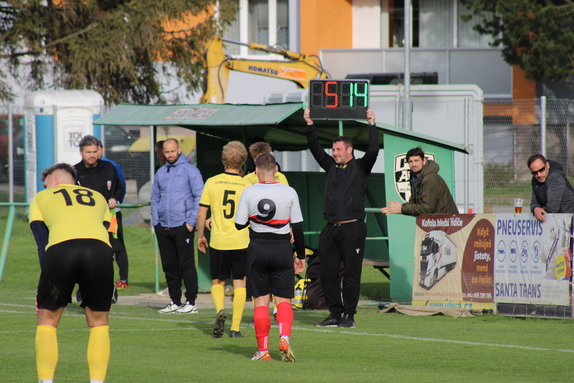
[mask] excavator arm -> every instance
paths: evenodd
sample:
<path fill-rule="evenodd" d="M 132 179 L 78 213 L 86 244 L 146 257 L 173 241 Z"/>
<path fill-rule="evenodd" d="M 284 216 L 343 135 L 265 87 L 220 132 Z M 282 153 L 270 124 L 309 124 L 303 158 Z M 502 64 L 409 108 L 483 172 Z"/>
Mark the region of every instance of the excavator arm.
<path fill-rule="evenodd" d="M 236 71 L 266 76 L 295 82 L 299 88 L 308 88 L 309 79 L 324 79 L 329 78 L 328 74 L 317 61 L 308 56 L 298 53 L 254 43 L 242 43 L 216 36 L 211 40 L 206 49 L 204 93 L 201 99 L 200 103 L 225 103 L 230 71 Z M 276 60 L 254 60 L 233 58 L 226 55 L 223 50 L 223 42 L 247 46 L 251 49 L 258 50 L 283 56 L 286 60 L 282 61 Z"/>

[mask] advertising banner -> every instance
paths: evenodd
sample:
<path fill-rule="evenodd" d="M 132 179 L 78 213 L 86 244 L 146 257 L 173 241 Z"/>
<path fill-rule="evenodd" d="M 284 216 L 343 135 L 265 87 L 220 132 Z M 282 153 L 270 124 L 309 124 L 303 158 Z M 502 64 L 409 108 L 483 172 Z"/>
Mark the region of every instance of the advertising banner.
<path fill-rule="evenodd" d="M 459 215 L 422 215 L 417 217 L 416 225 L 413 285 L 413 305 L 421 305 L 475 309 L 494 309 L 493 297 L 494 281 L 493 282 L 495 248 L 494 233 L 495 215 L 485 215 L 461 214 Z"/>
<path fill-rule="evenodd" d="M 565 306 L 570 305 L 569 281 L 571 274 L 571 249 L 570 240 L 572 233 L 572 214 L 545 214 L 545 222 L 538 222 L 532 214 L 496 214 L 496 256 L 494 280 L 494 299 L 496 303 L 516 303 L 558 305 Z"/>

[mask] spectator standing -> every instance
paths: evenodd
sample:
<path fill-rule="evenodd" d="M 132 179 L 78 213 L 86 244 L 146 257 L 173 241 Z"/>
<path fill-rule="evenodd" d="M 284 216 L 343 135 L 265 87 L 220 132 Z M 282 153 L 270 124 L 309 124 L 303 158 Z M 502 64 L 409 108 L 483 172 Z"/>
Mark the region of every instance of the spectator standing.
<path fill-rule="evenodd" d="M 155 148 L 156 156 L 155 173 L 156 171 L 156 174 L 160 167 L 164 166 L 166 162 L 166 159 L 163 153 L 163 145 L 164 141 L 162 140 L 157 142 L 156 141 Z"/>
<path fill-rule="evenodd" d="M 116 206 L 115 210 L 115 214 L 117 225 L 117 229 L 116 234 L 111 236 L 110 238 L 119 270 L 119 280 L 116 284 L 116 289 L 125 289 L 129 288 L 128 278 L 129 270 L 129 261 L 127 251 L 124 240 L 123 231 L 123 221 L 122 212 L 119 206 Z M 100 160 L 110 162 L 115 168 L 122 187 L 123 192 L 118 201 L 119 204 L 123 203 L 127 190 L 125 178 L 123 170 L 119 164 L 105 157 L 105 149 L 101 141 L 99 139 Z"/>
<path fill-rule="evenodd" d="M 163 145 L 163 153 L 166 159 L 166 165 L 159 169 L 154 179 L 151 197 L 151 208 L 152 222 L 157 238 L 163 270 L 165 275 L 171 302 L 159 311 L 161 313 L 198 313 L 195 303 L 198 291 L 198 280 L 194 256 L 194 232 L 197 220 L 200 199 L 204 185 L 200 171 L 188 162 L 186 157 L 182 152 L 176 139 L 168 138 Z M 186 300 L 182 305 L 182 281 L 186 289 L 185 294 Z"/>
<path fill-rule="evenodd" d="M 293 316 L 291 301 L 294 295 L 294 276 L 305 269 L 305 250 L 302 224 L 303 220 L 297 194 L 294 189 L 275 181 L 276 163 L 275 158 L 270 154 L 263 154 L 256 159 L 256 170 L 260 182 L 245 189 L 241 196 L 235 220 L 236 227 L 240 230 L 250 225 L 250 241 L 247 253 L 247 266 L 248 282 L 254 298 L 254 323 L 258 349 L 252 359 L 265 361 L 272 360 L 268 346 L 270 327 L 270 316 L 268 306 L 270 302 L 270 293 L 274 295 L 277 306 L 276 319 L 278 323 L 280 339 L 279 346 L 283 361 L 288 362 L 296 361 L 290 344 Z M 290 227 L 293 231 L 297 256 L 294 260 L 290 239 Z"/>
<path fill-rule="evenodd" d="M 381 209 L 381 212 L 387 215 L 392 214 L 402 214 L 416 216 L 423 214 L 458 214 L 459 212 L 455 202 L 445 181 L 438 173 L 440 168 L 438 164 L 434 161 L 427 159 L 421 148 L 412 148 L 406 154 L 406 159 L 410 168 L 410 179 L 411 195 L 408 202 L 403 204 L 397 201 L 389 201 L 389 206 Z"/>
<path fill-rule="evenodd" d="M 31 202 L 29 217 L 30 225 L 40 252 L 45 249 L 45 253 L 41 256 L 41 272 L 37 292 L 38 322 L 35 341 L 38 378 L 40 382 L 52 382 L 58 361 L 58 349 L 57 328 L 66 305 L 71 302 L 71 295 L 77 281 L 84 296 L 80 306 L 84 308 L 87 324 L 90 328 L 87 357 L 91 383 L 104 382 L 110 357 L 109 314 L 113 292 L 113 257 L 107 227 L 110 223 L 111 216 L 107 202 L 101 194 L 82 186 L 75 185 L 76 181 L 74 168 L 68 164 L 60 163 L 44 170 L 42 174 L 45 190 L 39 192 Z"/>
<path fill-rule="evenodd" d="M 346 136 L 335 137 L 332 144 L 332 155 L 327 154 L 320 145 L 310 113 L 310 109 L 305 109 L 304 118 L 307 124 L 306 129 L 307 139 L 311 152 L 318 163 L 327 173 L 323 204 L 323 214 L 327 224 L 321 232 L 319 242 L 320 272 L 321 284 L 330 313 L 326 319 L 316 324 L 318 326 L 335 326 L 347 328 L 355 327 L 354 317 L 360 293 L 360 284 L 367 231 L 365 221 L 364 199 L 369 176 L 378 156 L 379 148 L 379 136 L 375 123 L 375 116 L 372 110 L 367 110 L 366 115 L 369 132 L 368 150 L 361 159 L 354 159 L 352 140 Z M 343 269 L 342 291 L 339 276 L 342 263 Z"/>
<path fill-rule="evenodd" d="M 112 246 L 120 271 L 120 279 L 125 279 L 127 284 L 128 272 L 128 264 L 127 253 L 124 246 L 117 236 L 117 224 L 116 209 L 118 201 L 122 200 L 125 193 L 122 183 L 114 166 L 111 162 L 100 160 L 101 156 L 100 150 L 101 146 L 100 140 L 92 135 L 86 135 L 81 140 L 79 146 L 82 159 L 80 162 L 74 165 L 78 185 L 92 189 L 100 193 L 108 202 L 108 206 L 112 214 L 112 226 L 110 227 L 109 240 Z"/>
<path fill-rule="evenodd" d="M 532 175 L 532 195 L 530 209 L 538 221 L 545 221 L 544 215 L 548 213 L 574 213 L 574 189 L 568 180 L 561 164 L 552 160 L 548 160 L 541 154 L 535 154 L 528 158 L 527 163 Z"/>
<path fill-rule="evenodd" d="M 247 151 L 242 143 L 238 141 L 232 141 L 224 146 L 222 152 L 222 160 L 224 168 L 224 172 L 207 180 L 202 193 L 198 214 L 197 225 L 198 249 L 205 253 L 209 245 L 204 233 L 206 225 L 207 214 L 210 209 L 212 217 L 211 226 L 210 273 L 212 281 L 211 295 L 215 305 L 216 317 L 213 333 L 217 339 L 223 336 L 226 317 L 224 302 L 225 295 L 224 291 L 225 282 L 229 277 L 233 276 L 234 297 L 233 302 L 233 313 L 230 337 L 243 337 L 240 331 L 240 325 L 246 301 L 246 283 L 245 272 L 246 252 L 249 241 L 249 230 L 236 230 L 234 221 L 236 210 L 243 190 L 251 184 L 240 176 L 239 172 L 247 158 Z"/>

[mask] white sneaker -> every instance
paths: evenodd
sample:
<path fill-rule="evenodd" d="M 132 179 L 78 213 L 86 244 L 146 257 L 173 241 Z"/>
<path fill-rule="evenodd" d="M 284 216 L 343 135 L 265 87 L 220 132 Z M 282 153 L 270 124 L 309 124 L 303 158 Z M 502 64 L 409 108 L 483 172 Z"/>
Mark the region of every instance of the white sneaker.
<path fill-rule="evenodd" d="M 176 310 L 176 313 L 183 314 L 187 314 L 198 313 L 198 310 L 196 306 L 189 303 L 189 301 L 185 301 L 185 303 L 180 307 Z"/>
<path fill-rule="evenodd" d="M 173 303 L 173 301 L 169 301 L 171 302 L 162 309 L 158 310 L 159 313 L 175 313 L 179 308 L 180 310 L 180 306 Z"/>

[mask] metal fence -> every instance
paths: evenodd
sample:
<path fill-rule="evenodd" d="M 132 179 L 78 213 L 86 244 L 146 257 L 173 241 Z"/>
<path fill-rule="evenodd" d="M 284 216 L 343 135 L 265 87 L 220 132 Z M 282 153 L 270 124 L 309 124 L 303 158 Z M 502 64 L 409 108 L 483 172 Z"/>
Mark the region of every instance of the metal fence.
<path fill-rule="evenodd" d="M 502 212 L 510 211 L 513 197 L 521 197 L 525 199 L 525 205 L 528 206 L 531 196 L 531 175 L 527 165 L 528 156 L 539 153 L 562 164 L 569 178 L 574 176 L 573 135 L 571 125 L 574 120 L 574 100 L 556 99 L 547 99 L 543 97 L 539 99 L 506 101 L 494 100 L 485 100 L 484 105 L 484 199 L 485 211 Z"/>
<path fill-rule="evenodd" d="M 454 197 L 461 212 L 466 212 L 470 209 L 479 213 L 483 211 L 483 160 L 482 156 L 483 148 L 483 106 L 482 101 L 473 97 L 467 92 L 463 96 L 443 93 L 433 96 L 432 92 L 420 92 L 412 99 L 412 131 L 433 138 L 461 145 L 470 148 L 473 153 L 469 155 L 454 151 L 455 181 Z M 397 94 L 394 99 L 383 93 L 380 97 L 371 96 L 370 107 L 375 111 L 378 121 L 395 126 L 402 126 L 403 106 L 402 99 Z"/>
<path fill-rule="evenodd" d="M 117 163 L 122 167 L 127 183 L 127 194 L 124 203 L 135 204 L 149 201 L 151 190 L 150 180 L 155 170 L 154 158 L 150 158 L 150 127 L 130 127 L 102 126 L 100 134 L 106 150 L 104 156 Z M 29 202 L 30 194 L 26 182 L 31 178 L 26 173 L 26 163 L 34 160 L 25 154 L 27 134 L 24 111 L 11 106 L 2 106 L 0 110 L 0 203 Z M 178 138 L 182 149 L 192 163 L 195 163 L 195 132 L 187 129 L 176 127 L 157 128 L 157 134 L 159 138 L 168 136 Z M 77 158 L 72 165 L 82 160 L 78 151 Z"/>
<path fill-rule="evenodd" d="M 525 161 L 531 154 L 540 153 L 562 164 L 568 176 L 574 177 L 574 158 L 571 154 L 574 149 L 574 135 L 570 126 L 574 118 L 574 100 L 540 98 L 531 100 L 485 100 L 482 104 L 483 126 L 475 126 L 467 122 L 476 120 L 473 115 L 478 109 L 473 101 L 468 102 L 454 101 L 427 102 L 415 106 L 414 127 L 418 124 L 420 133 L 432 136 L 438 132 L 434 127 L 447 122 L 459 127 L 441 138 L 463 144 L 460 139 L 473 143 L 473 136 L 482 131 L 482 148 L 472 148 L 476 151 L 482 149 L 482 156 L 477 156 L 483 173 L 483 183 L 478 184 L 457 168 L 456 180 L 467 179 L 465 194 L 479 186 L 483 192 L 484 212 L 511 212 L 513 197 L 523 197 L 527 206 L 531 192 L 530 184 L 531 176 Z M 106 156 L 121 165 L 128 181 L 128 195 L 126 203 L 146 202 L 149 197 L 149 183 L 153 169 L 149 153 L 149 127 L 114 127 L 103 127 L 102 137 L 106 148 Z M 25 183 L 25 172 L 26 156 L 24 152 L 26 135 L 23 109 L 13 106 L 0 106 L 0 202 L 27 202 Z M 159 130 L 158 135 L 173 135 L 194 137 L 194 131 L 174 127 Z M 399 116 L 392 103 L 382 103 L 376 107 L 381 108 L 380 116 Z M 444 111 L 431 121 L 424 121 L 424 111 Z M 188 150 L 189 161 L 194 162 L 194 150 Z M 282 160 L 288 168 L 289 156 Z M 475 163 L 470 163 L 471 170 L 478 169 Z M 458 189 L 457 202 L 462 203 Z M 385 121 L 397 126 L 397 121 Z"/>
<path fill-rule="evenodd" d="M 25 126 L 23 109 L 12 105 L 0 106 L 0 202 L 25 202 L 24 188 L 25 168 L 25 156 L 24 149 L 25 131 L 24 126 Z"/>

